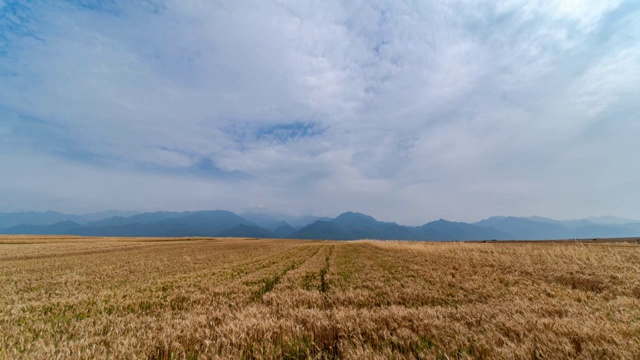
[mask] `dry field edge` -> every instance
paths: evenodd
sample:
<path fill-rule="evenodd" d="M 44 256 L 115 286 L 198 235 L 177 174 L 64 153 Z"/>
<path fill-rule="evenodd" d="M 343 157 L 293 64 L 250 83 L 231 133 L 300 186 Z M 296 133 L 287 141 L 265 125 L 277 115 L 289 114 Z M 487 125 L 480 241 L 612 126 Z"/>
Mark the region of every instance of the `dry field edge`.
<path fill-rule="evenodd" d="M 498 242 L 309 241 L 303 240 L 195 238 L 101 238 L 62 236 L 0 236 L 0 360 L 69 358 L 78 359 L 252 359 L 256 358 L 297 359 L 481 359 L 640 359 L 640 242 L 635 238 L 574 241 Z"/>

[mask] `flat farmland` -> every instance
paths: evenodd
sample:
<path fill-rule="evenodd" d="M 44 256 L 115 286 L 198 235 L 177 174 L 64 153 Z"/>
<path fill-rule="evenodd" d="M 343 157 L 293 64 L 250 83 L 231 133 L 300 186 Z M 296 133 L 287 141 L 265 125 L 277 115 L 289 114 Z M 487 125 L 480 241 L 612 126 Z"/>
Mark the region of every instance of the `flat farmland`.
<path fill-rule="evenodd" d="M 164 239 L 136 238 L 23 237 L 0 237 L 0 359 L 108 358 L 173 359 L 220 358 L 361 358 L 454 359 L 481 358 L 513 359 L 598 358 L 640 359 L 640 245 L 634 242 L 435 243 L 366 241 L 344 242 L 246 239 Z"/>

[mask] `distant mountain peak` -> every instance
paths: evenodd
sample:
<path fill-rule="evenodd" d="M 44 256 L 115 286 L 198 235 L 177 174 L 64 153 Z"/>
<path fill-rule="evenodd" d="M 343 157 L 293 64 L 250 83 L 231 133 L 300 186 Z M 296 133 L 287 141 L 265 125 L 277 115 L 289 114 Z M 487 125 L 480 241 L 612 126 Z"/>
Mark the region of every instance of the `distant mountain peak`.
<path fill-rule="evenodd" d="M 341 214 L 337 217 L 336 216 L 335 220 L 360 220 L 373 221 L 377 221 L 376 219 L 371 216 L 362 213 L 349 211 Z"/>

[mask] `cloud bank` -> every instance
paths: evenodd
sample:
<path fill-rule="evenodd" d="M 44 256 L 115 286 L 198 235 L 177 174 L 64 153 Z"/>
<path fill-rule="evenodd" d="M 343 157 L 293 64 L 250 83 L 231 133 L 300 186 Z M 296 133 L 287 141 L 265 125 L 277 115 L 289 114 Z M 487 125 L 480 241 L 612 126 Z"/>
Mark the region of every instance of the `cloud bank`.
<path fill-rule="evenodd" d="M 636 159 L 640 129 L 640 5 L 635 1 L 504 1 L 500 2 L 310 1 L 89 0 L 35 1 L 0 0 L 0 163 L 4 174 L 0 180 L 0 211 L 34 210 L 92 211 L 110 208 L 144 210 L 227 209 L 237 211 L 268 209 L 275 212 L 334 215 L 345 210 L 363 211 L 382 219 L 411 223 L 440 218 L 469 221 L 496 214 L 541 215 L 562 218 L 607 214 L 640 218 L 640 167 Z"/>

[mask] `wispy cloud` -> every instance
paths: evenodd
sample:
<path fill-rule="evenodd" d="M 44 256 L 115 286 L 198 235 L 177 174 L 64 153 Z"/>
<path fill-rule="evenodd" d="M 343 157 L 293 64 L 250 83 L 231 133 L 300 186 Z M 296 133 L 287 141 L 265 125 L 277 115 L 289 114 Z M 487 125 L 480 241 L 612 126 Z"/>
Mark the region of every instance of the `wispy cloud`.
<path fill-rule="evenodd" d="M 425 2 L 327 1 L 322 3 L 275 1 L 230 2 L 181 0 L 105 0 L 29 1 L 0 0 L 0 149 L 3 167 L 14 175 L 0 181 L 4 210 L 23 208 L 90 210 L 105 208 L 223 208 L 246 210 L 255 205 L 283 212 L 331 214 L 351 208 L 386 219 L 417 223 L 440 217 L 467 220 L 499 213 L 569 217 L 609 213 L 639 218 L 638 210 L 619 202 L 623 190 L 629 203 L 640 201 L 640 194 L 621 185 L 640 180 L 640 168 L 632 165 L 634 140 L 640 135 L 637 116 L 640 91 L 640 8 L 635 1 L 523 1 Z M 145 204 L 113 193 L 119 191 L 134 195 L 142 181 L 163 185 L 145 188 Z M 99 179 L 117 178 L 117 186 L 89 185 L 90 191 L 72 191 Z M 61 168 L 69 172 L 68 183 L 61 183 Z M 607 175 L 593 171 L 606 163 Z"/>

